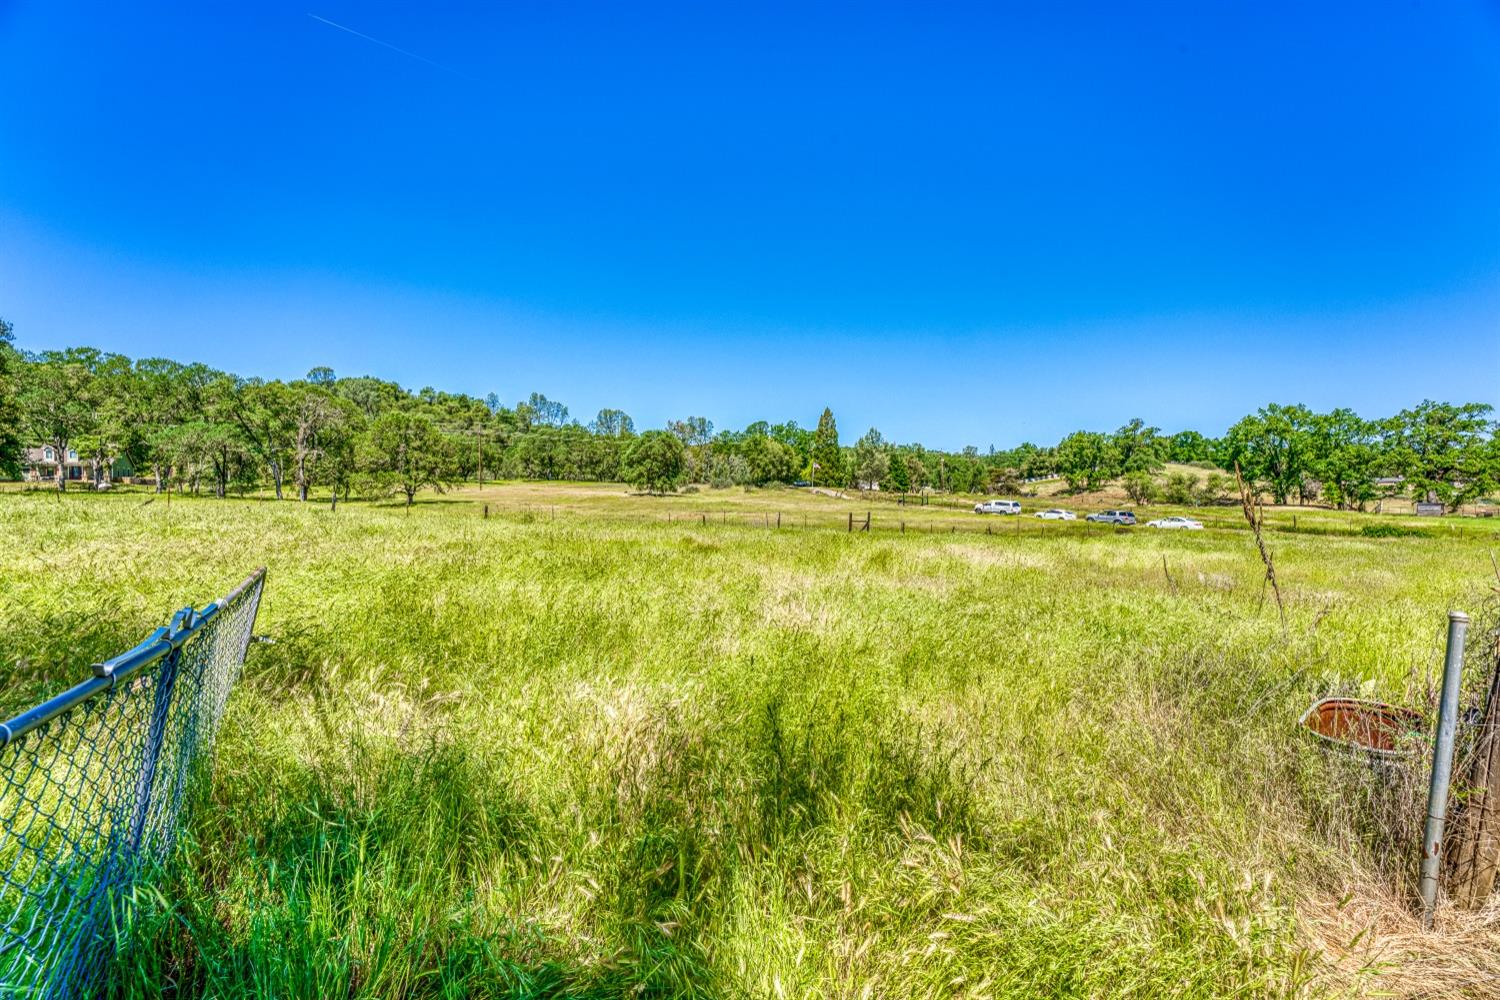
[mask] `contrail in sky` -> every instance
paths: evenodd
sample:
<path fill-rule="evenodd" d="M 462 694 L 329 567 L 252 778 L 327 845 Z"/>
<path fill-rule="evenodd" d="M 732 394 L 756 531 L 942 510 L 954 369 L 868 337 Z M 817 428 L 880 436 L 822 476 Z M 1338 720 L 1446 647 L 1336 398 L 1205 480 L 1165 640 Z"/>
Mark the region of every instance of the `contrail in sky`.
<path fill-rule="evenodd" d="M 454 75 L 471 83 L 477 82 L 455 69 L 418 54 L 408 51 L 383 40 L 376 38 L 315 14 L 308 12 L 307 16 L 315 20 L 413 59 L 417 60 Z"/>

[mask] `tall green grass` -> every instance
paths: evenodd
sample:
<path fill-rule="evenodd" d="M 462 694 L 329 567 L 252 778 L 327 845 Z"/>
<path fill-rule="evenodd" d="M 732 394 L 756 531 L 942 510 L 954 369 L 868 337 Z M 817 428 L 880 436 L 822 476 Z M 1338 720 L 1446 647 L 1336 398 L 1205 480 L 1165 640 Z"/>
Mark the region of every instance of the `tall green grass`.
<path fill-rule="evenodd" d="M 1285 633 L 1261 587 L 1262 568 L 1244 533 L 1115 533 L 1062 524 L 1015 535 L 859 533 L 624 516 L 595 518 L 504 510 L 485 520 L 471 503 L 327 509 L 275 503 L 13 495 L 0 498 L 7 559 L 0 577 L 0 688 L 13 706 L 78 676 L 86 663 L 134 641 L 173 607 L 221 593 L 259 563 L 270 568 L 259 628 L 276 642 L 254 647 L 219 740 L 213 782 L 201 792 L 174 862 L 142 890 L 119 933 L 118 996 L 247 997 L 535 997 L 1277 996 L 1375 989 L 1383 968 L 1350 971 L 1309 935 L 1303 914 L 1379 885 L 1390 846 L 1366 825 L 1342 767 L 1298 735 L 1293 723 L 1311 698 L 1334 689 L 1410 701 L 1438 654 L 1444 610 L 1483 588 L 1495 532 L 1471 529 L 1445 538 L 1280 534 L 1271 539 L 1290 613 Z"/>

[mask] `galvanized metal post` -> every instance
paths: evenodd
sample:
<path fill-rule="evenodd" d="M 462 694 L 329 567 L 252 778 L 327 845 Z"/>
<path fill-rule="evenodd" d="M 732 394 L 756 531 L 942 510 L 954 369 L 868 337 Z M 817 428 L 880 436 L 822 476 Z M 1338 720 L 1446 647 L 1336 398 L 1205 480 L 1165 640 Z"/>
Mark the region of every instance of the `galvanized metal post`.
<path fill-rule="evenodd" d="M 1470 620 L 1468 615 L 1459 611 L 1450 611 L 1446 653 L 1434 746 L 1434 755 L 1422 852 L 1419 887 L 1423 906 L 1422 923 L 1424 929 L 1431 929 L 1442 860 L 1442 843 L 1452 769 L 1458 710 L 1458 703 L 1465 636 Z"/>

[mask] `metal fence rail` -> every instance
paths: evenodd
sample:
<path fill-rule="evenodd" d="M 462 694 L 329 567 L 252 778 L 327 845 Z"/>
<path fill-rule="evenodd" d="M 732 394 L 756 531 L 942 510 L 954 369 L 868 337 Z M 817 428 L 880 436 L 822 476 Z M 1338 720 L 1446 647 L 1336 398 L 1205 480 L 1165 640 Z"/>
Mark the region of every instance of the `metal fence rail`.
<path fill-rule="evenodd" d="M 249 644 L 264 583 L 262 568 L 223 599 L 196 611 L 188 606 L 134 649 L 93 667 L 92 678 L 0 725 L 0 997 L 83 997 L 96 989 L 113 945 L 115 906 L 145 865 L 163 860 L 171 847 L 186 792 L 208 759 L 217 729 Z"/>

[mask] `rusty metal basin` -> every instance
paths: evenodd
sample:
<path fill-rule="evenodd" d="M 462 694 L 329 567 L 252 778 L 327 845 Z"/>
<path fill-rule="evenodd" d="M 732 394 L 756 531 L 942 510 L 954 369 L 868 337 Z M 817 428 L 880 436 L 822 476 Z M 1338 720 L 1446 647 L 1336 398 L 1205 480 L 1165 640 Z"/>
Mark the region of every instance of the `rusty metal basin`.
<path fill-rule="evenodd" d="M 1339 746 L 1355 748 L 1377 756 L 1395 758 L 1408 756 L 1415 748 L 1408 737 L 1424 730 L 1421 713 L 1411 709 L 1377 702 L 1333 696 L 1314 703 L 1301 718 L 1300 724 L 1322 739 Z"/>

